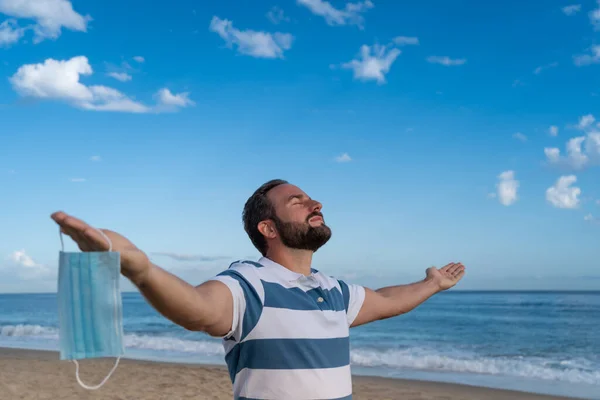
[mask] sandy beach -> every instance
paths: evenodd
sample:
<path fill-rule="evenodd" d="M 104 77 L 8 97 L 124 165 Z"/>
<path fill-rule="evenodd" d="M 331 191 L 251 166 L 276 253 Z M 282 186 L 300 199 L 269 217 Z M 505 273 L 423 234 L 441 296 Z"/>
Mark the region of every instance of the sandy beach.
<path fill-rule="evenodd" d="M 138 399 L 155 400 L 202 399 L 219 400 L 232 399 L 231 385 L 225 368 L 218 366 L 206 366 L 194 364 L 165 363 L 122 359 L 118 368 L 108 382 L 100 389 L 93 391 L 86 391 L 77 384 L 75 377 L 75 364 L 69 361 L 59 361 L 57 352 L 23 350 L 0 348 L 0 399 L 25 399 L 30 400 L 61 399 L 65 400 L 78 399 Z M 541 400 L 562 399 L 566 398 L 451 384 L 356 376 L 354 376 L 354 399 L 433 400 Z M 87 385 L 94 385 L 101 381 L 112 367 L 114 360 L 102 359 L 100 360 L 85 360 L 81 362 L 80 376 Z"/>

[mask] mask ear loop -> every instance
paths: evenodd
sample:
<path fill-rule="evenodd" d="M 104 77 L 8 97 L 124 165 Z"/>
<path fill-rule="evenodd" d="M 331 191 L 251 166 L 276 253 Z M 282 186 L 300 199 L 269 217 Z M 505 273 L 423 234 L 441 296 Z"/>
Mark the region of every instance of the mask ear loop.
<path fill-rule="evenodd" d="M 98 389 L 104 385 L 115 371 L 119 363 L 121 357 L 119 356 L 116 361 L 113 367 L 109 373 L 98 385 L 92 386 L 87 385 L 80 380 L 79 371 L 79 364 L 77 360 L 72 360 L 76 366 L 76 378 L 79 385 L 85 389 L 92 390 Z M 108 243 L 109 247 L 108 252 L 112 252 L 112 243 L 110 239 L 100 229 L 94 228 L 103 236 Z M 61 248 L 64 253 L 64 247 L 63 234 L 61 230 L 59 230 L 61 243 Z M 115 308 L 115 315 L 117 314 L 117 310 Z M 116 297 L 116 291 L 115 294 Z"/>

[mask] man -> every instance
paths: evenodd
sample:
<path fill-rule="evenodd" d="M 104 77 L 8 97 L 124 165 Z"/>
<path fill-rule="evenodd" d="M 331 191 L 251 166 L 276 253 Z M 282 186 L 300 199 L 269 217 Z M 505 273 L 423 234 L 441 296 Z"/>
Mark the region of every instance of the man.
<path fill-rule="evenodd" d="M 459 263 L 451 263 L 440 269 L 428 267 L 424 280 L 412 284 L 386 287 L 376 291 L 329 277 L 311 267 L 313 254 L 331 238 L 331 231 L 324 221 L 321 204 L 296 187 L 283 180 L 272 180 L 261 186 L 246 202 L 243 212 L 244 227 L 254 245 L 263 256 L 257 261 L 238 261 L 212 279 L 195 287 L 153 264 L 145 254 L 126 238 L 112 231 L 102 230 L 113 242 L 113 250 L 121 253 L 122 272 L 140 291 L 154 308 L 171 321 L 189 330 L 205 332 L 210 335 L 222 338 L 235 399 L 352 399 L 352 389 L 350 365 L 349 328 L 406 313 L 436 293 L 454 286 L 464 275 L 465 267 Z M 103 237 L 87 223 L 58 211 L 51 216 L 60 226 L 62 231 L 74 240 L 82 251 L 107 251 L 108 246 Z"/>

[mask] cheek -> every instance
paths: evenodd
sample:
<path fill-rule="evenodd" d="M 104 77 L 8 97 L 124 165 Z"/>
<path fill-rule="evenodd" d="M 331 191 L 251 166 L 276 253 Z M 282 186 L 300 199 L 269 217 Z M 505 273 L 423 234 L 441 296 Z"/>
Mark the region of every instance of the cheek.
<path fill-rule="evenodd" d="M 289 208 L 281 211 L 278 215 L 281 220 L 285 222 L 305 222 L 307 215 L 308 215 L 305 209 L 299 206 Z"/>

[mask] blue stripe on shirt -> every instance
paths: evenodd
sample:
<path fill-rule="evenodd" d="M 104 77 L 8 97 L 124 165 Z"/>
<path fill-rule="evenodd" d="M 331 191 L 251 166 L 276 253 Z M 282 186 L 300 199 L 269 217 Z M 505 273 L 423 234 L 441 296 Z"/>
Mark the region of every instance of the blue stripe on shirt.
<path fill-rule="evenodd" d="M 338 284 L 339 283 L 342 290 L 345 311 L 348 312 L 349 304 L 349 299 L 350 295 L 348 286 L 347 285 L 344 281 L 338 280 Z"/>
<path fill-rule="evenodd" d="M 241 273 L 235 270 L 229 269 L 218 274 L 218 276 L 227 276 L 237 280 L 243 290 L 245 298 L 246 306 L 245 312 L 243 317 L 241 334 L 239 341 L 243 340 L 257 324 L 262 312 L 263 306 L 260 298 L 254 287 L 245 279 Z"/>
<path fill-rule="evenodd" d="M 232 382 L 237 373 L 245 368 L 254 369 L 310 369 L 343 367 L 350 364 L 349 337 L 341 338 L 313 339 L 256 339 L 236 344 L 232 350 L 225 356 L 227 364 L 231 366 L 229 374 L 233 373 Z"/>
<path fill-rule="evenodd" d="M 261 264 L 253 261 L 245 260 L 241 260 L 243 261 L 238 261 L 241 263 L 251 265 L 258 268 L 262 268 L 265 267 Z"/>
<path fill-rule="evenodd" d="M 342 294 L 337 288 L 327 289 L 316 288 L 305 291 L 297 287 L 291 288 L 287 288 L 277 283 L 262 281 L 265 294 L 264 307 L 280 308 L 298 310 L 321 310 L 344 311 L 344 300 Z M 323 298 L 322 302 L 316 301 L 319 297 Z"/>

